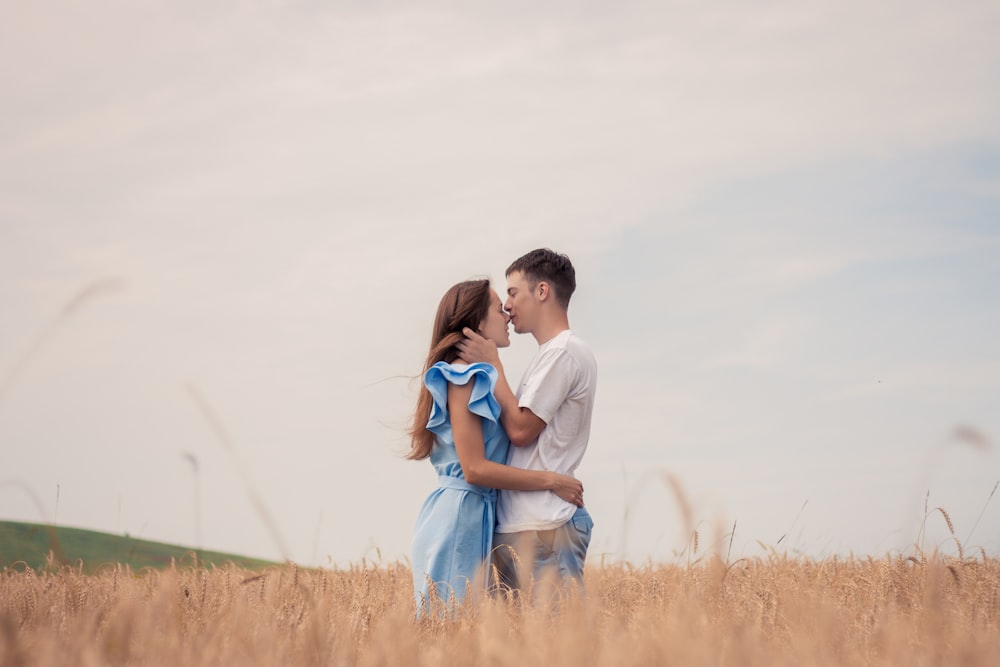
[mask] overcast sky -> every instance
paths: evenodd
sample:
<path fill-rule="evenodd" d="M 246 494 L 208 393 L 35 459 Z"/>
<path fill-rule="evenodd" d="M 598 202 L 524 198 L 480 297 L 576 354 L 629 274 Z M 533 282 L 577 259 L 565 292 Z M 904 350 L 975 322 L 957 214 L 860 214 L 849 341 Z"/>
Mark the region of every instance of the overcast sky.
<path fill-rule="evenodd" d="M 485 274 L 504 290 L 504 268 L 521 253 L 544 245 L 569 254 L 579 271 L 570 324 L 594 348 L 601 372 L 591 447 L 579 472 L 596 526 L 591 558 L 677 560 L 696 528 L 701 548 L 750 556 L 771 546 L 812 557 L 905 550 L 915 543 L 925 508 L 945 507 L 962 544 L 1000 552 L 1000 426 L 1000 7 L 995 2 L 498 2 L 97 2 L 6 3 L 0 41 L 0 519 L 46 521 L 311 565 L 406 558 L 417 510 L 436 481 L 429 463 L 404 461 L 406 427 L 437 301 L 452 283 Z M 504 358 L 510 377 L 519 377 L 535 345 L 519 336 Z M 955 551 L 944 521 L 934 512 L 923 546 Z"/>

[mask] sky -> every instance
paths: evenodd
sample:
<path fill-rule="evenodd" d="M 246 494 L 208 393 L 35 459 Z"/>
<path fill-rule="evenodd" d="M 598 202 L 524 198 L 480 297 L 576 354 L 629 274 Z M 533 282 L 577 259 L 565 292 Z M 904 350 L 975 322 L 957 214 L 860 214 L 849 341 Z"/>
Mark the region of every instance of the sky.
<path fill-rule="evenodd" d="M 430 464 L 402 459 L 437 300 L 455 282 L 486 275 L 502 293 L 506 265 L 529 249 L 547 246 L 570 255 L 579 276 L 569 321 L 598 357 L 599 383 L 590 447 L 579 471 L 596 524 L 590 561 L 685 562 L 714 551 L 730 559 L 779 552 L 811 558 L 931 550 L 1000 553 L 1000 254 L 1000 10 L 994 2 L 508 2 L 43 2 L 6 5 L 0 45 L 0 520 L 48 522 L 309 565 L 406 561 L 418 508 L 436 483 Z M 519 377 L 536 345 L 520 335 L 502 357 L 509 376 Z"/>

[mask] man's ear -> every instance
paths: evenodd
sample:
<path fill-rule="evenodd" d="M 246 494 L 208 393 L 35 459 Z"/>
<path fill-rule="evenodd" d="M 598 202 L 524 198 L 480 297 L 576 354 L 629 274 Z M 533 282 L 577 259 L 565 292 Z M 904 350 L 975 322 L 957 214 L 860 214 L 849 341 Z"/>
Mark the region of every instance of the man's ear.
<path fill-rule="evenodd" d="M 545 282 L 540 281 L 536 287 L 537 297 L 539 301 L 546 301 L 550 293 L 549 285 Z"/>

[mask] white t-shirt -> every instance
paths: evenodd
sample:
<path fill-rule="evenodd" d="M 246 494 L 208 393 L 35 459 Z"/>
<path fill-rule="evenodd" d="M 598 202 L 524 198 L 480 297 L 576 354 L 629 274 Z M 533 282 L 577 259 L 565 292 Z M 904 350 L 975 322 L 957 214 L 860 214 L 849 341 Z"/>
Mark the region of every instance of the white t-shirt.
<path fill-rule="evenodd" d="M 592 353 L 582 340 L 569 330 L 565 330 L 541 346 L 526 370 L 517 392 L 519 406 L 528 408 L 547 424 L 534 444 L 521 447 L 511 446 L 507 464 L 520 468 L 572 474 L 581 461 L 588 444 L 596 386 L 597 367 Z M 570 519 L 577 508 L 550 491 L 516 491 L 504 490 L 498 495 L 496 532 L 506 533 L 557 528 Z"/>

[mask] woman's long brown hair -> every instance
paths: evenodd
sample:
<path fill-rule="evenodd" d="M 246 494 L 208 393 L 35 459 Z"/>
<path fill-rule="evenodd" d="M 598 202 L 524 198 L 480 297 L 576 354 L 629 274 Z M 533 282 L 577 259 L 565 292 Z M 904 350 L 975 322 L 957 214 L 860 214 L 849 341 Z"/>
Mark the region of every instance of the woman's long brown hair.
<path fill-rule="evenodd" d="M 476 331 L 487 316 L 490 305 L 490 280 L 483 279 L 463 282 L 455 285 L 448 290 L 440 301 L 434 321 L 430 349 L 421 376 L 421 380 L 429 368 L 439 361 L 454 362 L 459 356 L 456 344 L 464 338 L 462 331 L 465 326 Z M 422 382 L 421 388 L 409 434 L 411 438 L 411 448 L 406 458 L 416 460 L 427 458 L 431 452 L 436 438 L 426 427 L 432 410 L 432 397 Z"/>

